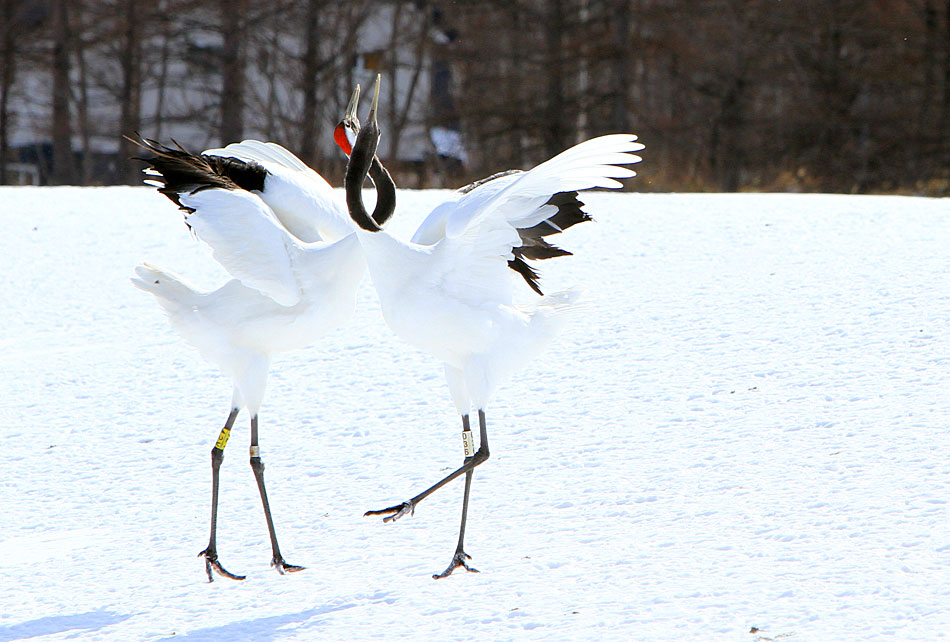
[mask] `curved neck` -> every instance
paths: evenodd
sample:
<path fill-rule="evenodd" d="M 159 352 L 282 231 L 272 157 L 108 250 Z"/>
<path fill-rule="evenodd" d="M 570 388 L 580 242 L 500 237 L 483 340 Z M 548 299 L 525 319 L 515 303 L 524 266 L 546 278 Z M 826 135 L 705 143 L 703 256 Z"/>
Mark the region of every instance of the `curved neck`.
<path fill-rule="evenodd" d="M 380 225 L 388 220 L 395 208 L 395 186 L 389 174 L 375 156 L 375 149 L 379 134 L 368 127 L 362 130 L 352 151 L 348 162 L 344 182 L 347 206 L 352 219 L 362 229 L 374 232 L 381 231 Z M 373 176 L 377 189 L 377 201 L 372 217 L 367 213 L 362 198 L 362 186 L 372 165 Z"/>
<path fill-rule="evenodd" d="M 396 186 L 388 171 L 382 164 L 378 157 L 374 156 L 369 170 L 369 174 L 375 186 L 377 193 L 377 199 L 372 218 L 378 227 L 383 227 L 391 217 L 395 208 L 396 196 L 395 192 Z"/>

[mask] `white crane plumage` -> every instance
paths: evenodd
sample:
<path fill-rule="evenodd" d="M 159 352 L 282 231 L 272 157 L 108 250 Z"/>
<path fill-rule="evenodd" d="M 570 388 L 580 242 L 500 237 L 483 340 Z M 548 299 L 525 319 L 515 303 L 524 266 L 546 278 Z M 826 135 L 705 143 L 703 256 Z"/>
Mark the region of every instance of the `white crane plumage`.
<path fill-rule="evenodd" d="M 431 487 L 406 502 L 380 510 L 368 511 L 366 515 L 387 515 L 384 521 L 393 521 L 414 512 L 415 506 L 431 493 L 464 473 L 466 477 L 460 531 L 457 546 L 449 567 L 434 578 L 446 577 L 459 567 L 474 571 L 463 548 L 472 470 L 489 458 L 485 411 L 493 392 L 512 372 L 543 349 L 554 338 L 565 312 L 577 305 L 575 291 L 545 296 L 530 310 L 513 304 L 513 269 L 540 295 L 535 271 L 524 261 L 570 254 L 547 243 L 544 237 L 589 219 L 576 196 L 581 189 L 622 187 L 618 179 L 634 177 L 636 172 L 623 166 L 642 160 L 632 153 L 644 148 L 631 134 L 608 135 L 582 142 L 526 172 L 505 172 L 463 189 L 431 211 L 408 244 L 388 234 L 366 214 L 360 197 L 367 158 L 372 158 L 380 135 L 375 116 L 378 83 L 372 111 L 354 146 L 345 181 L 350 214 L 359 226 L 358 234 L 385 319 L 392 330 L 409 343 L 441 360 L 453 401 L 462 419 L 465 454 L 463 465 Z M 479 446 L 475 451 L 469 419 L 472 409 L 478 412 Z"/>
<path fill-rule="evenodd" d="M 142 139 L 141 144 L 155 154 L 146 170 L 150 183 L 180 206 L 193 233 L 210 247 L 214 257 L 234 278 L 214 291 L 201 292 L 181 277 L 147 264 L 136 267 L 135 286 L 156 296 L 177 333 L 234 381 L 230 412 L 212 451 L 212 503 L 210 543 L 202 552 L 209 581 L 213 580 L 212 571 L 232 579 L 245 579 L 224 569 L 218 559 L 216 541 L 219 471 L 232 426 L 239 411 L 246 406 L 251 418 L 250 461 L 260 493 L 272 547 L 272 564 L 281 573 L 302 570 L 282 559 L 265 488 L 258 433 L 258 415 L 265 391 L 271 354 L 303 347 L 350 320 L 355 308 L 357 287 L 365 271 L 365 261 L 344 203 L 321 176 L 278 144 L 248 140 L 197 155 Z M 381 223 L 390 217 L 394 204 L 394 185 L 382 166 L 374 167 L 373 176 L 382 197 L 374 214 Z M 338 133 L 354 124 L 358 87 Z"/>

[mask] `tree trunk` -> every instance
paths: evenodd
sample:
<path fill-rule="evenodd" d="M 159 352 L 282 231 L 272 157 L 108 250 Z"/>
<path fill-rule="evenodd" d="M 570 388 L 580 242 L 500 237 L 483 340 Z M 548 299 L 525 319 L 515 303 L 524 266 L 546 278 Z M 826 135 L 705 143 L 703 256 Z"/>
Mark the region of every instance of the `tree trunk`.
<path fill-rule="evenodd" d="M 551 157 L 564 149 L 567 137 L 566 116 L 566 108 L 563 83 L 564 70 L 563 37 L 565 27 L 564 0 L 551 0 L 548 4 L 547 21 L 545 32 L 547 79 L 547 96 L 545 122 L 542 131 L 542 138 L 546 155 Z"/>
<path fill-rule="evenodd" d="M 70 57 L 70 34 L 67 7 L 69 0 L 56 0 L 53 7 L 53 49 L 52 84 L 53 88 L 52 103 L 52 137 L 53 157 L 52 184 L 72 184 L 75 180 L 74 162 L 71 137 L 70 106 Z"/>
<path fill-rule="evenodd" d="M 79 182 L 84 185 L 89 184 L 92 178 L 92 158 L 90 124 L 88 114 L 88 90 L 89 86 L 84 43 L 82 35 L 74 37 L 74 54 L 76 58 L 78 77 L 78 85 L 76 92 L 77 123 L 81 141 L 82 158 L 79 169 Z M 76 22 L 81 25 L 81 20 Z M 80 34 L 85 30 L 80 29 Z"/>
<path fill-rule="evenodd" d="M 950 166 L 950 0 L 947 0 L 945 8 L 945 27 L 943 43 L 944 58 L 943 69 L 943 95 L 941 121 L 941 136 L 943 151 L 942 165 L 945 167 Z"/>
<path fill-rule="evenodd" d="M 314 167 L 318 160 L 318 130 L 321 120 L 318 108 L 318 75 L 320 71 L 320 49 L 319 44 L 320 15 L 323 8 L 323 0 L 308 0 L 305 21 L 305 54 L 301 87 L 303 95 L 303 109 L 299 150 L 302 160 Z"/>
<path fill-rule="evenodd" d="M 141 16 L 138 0 L 124 0 L 125 4 L 122 51 L 122 76 L 121 109 L 119 139 L 119 155 L 116 176 L 117 182 L 130 183 L 139 183 L 139 167 L 127 161 L 134 153 L 135 145 L 121 136 L 132 136 L 141 129 L 141 44 L 142 32 L 140 28 Z"/>
<path fill-rule="evenodd" d="M 0 185 L 8 184 L 7 167 L 9 148 L 9 96 L 15 77 L 15 61 L 16 51 L 14 34 L 15 30 L 13 7 L 13 0 L 0 0 L 0 16 L 2 16 L 2 33 L 0 39 Z"/>
<path fill-rule="evenodd" d="M 246 0 L 220 0 L 223 33 L 222 68 L 221 119 L 219 135 L 222 145 L 243 139 L 244 125 L 243 115 L 245 78 L 245 50 Z"/>
<path fill-rule="evenodd" d="M 419 79 L 425 63 L 426 47 L 429 36 L 429 23 L 428 12 L 422 8 L 423 15 L 419 21 L 419 27 L 414 55 L 414 65 L 412 75 L 407 89 L 404 103 L 400 109 L 397 102 L 398 56 L 399 41 L 396 34 L 399 29 L 398 18 L 399 14 L 398 7 L 393 24 L 393 38 L 391 44 L 391 54 L 392 58 L 390 88 L 391 101 L 390 106 L 390 125 L 391 131 L 389 151 L 389 157 L 394 160 L 398 160 L 398 152 L 401 136 L 408 123 Z"/>
<path fill-rule="evenodd" d="M 161 22 L 161 52 L 159 58 L 159 67 L 157 81 L 157 93 L 154 120 L 154 135 L 157 140 L 161 140 L 165 114 L 165 103 L 168 78 L 172 34 L 170 27 L 171 20 L 168 16 L 164 15 L 166 7 L 164 2 L 160 2 L 157 8 L 158 18 Z"/>
<path fill-rule="evenodd" d="M 399 141 L 399 133 L 395 131 L 398 107 L 398 81 L 399 77 L 401 22 L 404 0 L 396 0 L 394 3 L 390 27 L 390 31 L 388 74 L 388 119 L 390 132 L 387 137 L 388 141 L 388 157 L 393 160 L 397 159 L 395 154 Z"/>
<path fill-rule="evenodd" d="M 942 65 L 940 27 L 938 17 L 937 0 L 925 0 L 922 8 L 924 27 L 924 43 L 922 55 L 923 87 L 919 93 L 918 112 L 915 119 L 914 136 L 926 148 L 930 146 L 924 142 L 940 135 L 942 122 L 941 107 L 936 89 L 940 80 L 940 69 Z M 922 164 L 929 164 L 929 159 L 915 157 L 911 161 L 912 165 L 908 167 L 910 175 L 920 175 Z"/>
<path fill-rule="evenodd" d="M 633 63 L 630 41 L 631 9 L 629 0 L 616 0 L 613 36 L 613 50 L 612 73 L 614 94 L 611 106 L 611 119 L 614 132 L 627 132 L 630 128 L 627 104 L 627 93 L 632 84 L 630 80 L 631 70 Z"/>
<path fill-rule="evenodd" d="M 712 168 L 719 181 L 720 190 L 724 192 L 737 192 L 740 186 L 740 174 L 744 161 L 743 147 L 740 143 L 743 129 L 742 101 L 746 86 L 744 71 L 740 71 L 721 100 L 719 114 L 714 123 L 711 139 Z"/>

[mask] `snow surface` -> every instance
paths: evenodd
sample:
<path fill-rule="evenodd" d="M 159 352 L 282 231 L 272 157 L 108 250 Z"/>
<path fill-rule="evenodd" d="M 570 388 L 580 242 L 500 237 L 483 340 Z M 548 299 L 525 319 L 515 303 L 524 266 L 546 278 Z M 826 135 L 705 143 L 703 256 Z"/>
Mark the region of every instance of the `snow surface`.
<path fill-rule="evenodd" d="M 791 195 L 650 195 L 599 193 L 587 197 L 597 223 L 578 226 L 557 240 L 577 256 L 543 263 L 542 284 L 549 292 L 580 284 L 591 290 L 591 306 L 544 355 L 501 389 L 488 413 L 493 458 L 476 471 L 466 547 L 480 573 L 430 579 L 447 565 L 455 545 L 463 485 L 457 481 L 422 503 L 414 515 L 391 525 L 361 514 L 407 499 L 462 461 L 459 427 L 438 362 L 398 341 L 385 327 L 367 278 L 354 327 L 337 331 L 312 348 L 277 357 L 261 416 L 262 454 L 281 547 L 287 560 L 308 570 L 281 577 L 271 568 L 266 528 L 247 457 L 248 417 L 240 416 L 222 470 L 219 549 L 223 566 L 248 578 L 207 583 L 198 553 L 208 542 L 211 448 L 228 410 L 230 383 L 171 331 L 154 300 L 128 283 L 134 266 L 143 259 L 176 271 L 211 289 L 227 278 L 165 199 L 148 188 L 1 188 L 0 291 L 9 303 L 0 314 L 0 408 L 6 452 L 0 479 L 0 640 L 751 640 L 934 640 L 950 636 L 950 339 L 950 202 L 915 198 Z M 442 193 L 401 191 L 394 228 L 406 236 Z"/>

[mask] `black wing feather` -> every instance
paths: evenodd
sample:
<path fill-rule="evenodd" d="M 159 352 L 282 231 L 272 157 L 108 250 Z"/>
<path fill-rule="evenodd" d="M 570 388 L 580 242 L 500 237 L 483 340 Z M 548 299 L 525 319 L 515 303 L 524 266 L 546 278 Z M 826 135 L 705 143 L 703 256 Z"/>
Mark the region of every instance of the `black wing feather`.
<path fill-rule="evenodd" d="M 157 189 L 184 211 L 193 211 L 180 203 L 179 195 L 183 193 L 190 194 L 206 189 L 217 188 L 232 190 L 241 189 L 252 191 L 263 191 L 267 170 L 256 162 L 243 161 L 236 158 L 207 155 L 196 155 L 189 152 L 176 142 L 172 141 L 175 147 L 170 147 L 150 139 L 130 140 L 153 153 L 151 158 L 135 158 L 148 164 L 148 168 L 159 172 L 152 179 L 163 184 Z"/>
<path fill-rule="evenodd" d="M 541 296 L 543 293 L 539 285 L 540 275 L 526 260 L 542 260 L 562 256 L 568 256 L 573 254 L 546 241 L 544 237 L 560 233 L 576 224 L 592 220 L 590 216 L 583 210 L 583 203 L 579 200 L 577 191 L 557 192 L 545 204 L 557 207 L 557 212 L 547 219 L 529 228 L 518 228 L 522 244 L 511 249 L 515 258 L 508 261 L 509 268 L 522 276 L 531 289 Z M 486 183 L 499 178 L 523 172 L 520 170 L 507 170 L 487 177 L 460 188 L 458 192 L 465 194 Z"/>
<path fill-rule="evenodd" d="M 542 294 L 539 284 L 540 277 L 537 271 L 528 264 L 525 260 L 541 260 L 562 256 L 568 256 L 573 254 L 548 242 L 544 237 L 560 233 L 576 224 L 592 220 L 590 216 L 582 210 L 583 204 L 579 199 L 576 191 L 555 193 L 545 204 L 557 207 L 557 212 L 547 219 L 529 228 L 519 228 L 518 232 L 522 242 L 522 246 L 511 249 L 515 258 L 507 262 L 510 268 L 521 275 L 529 286 L 538 294 Z"/>

